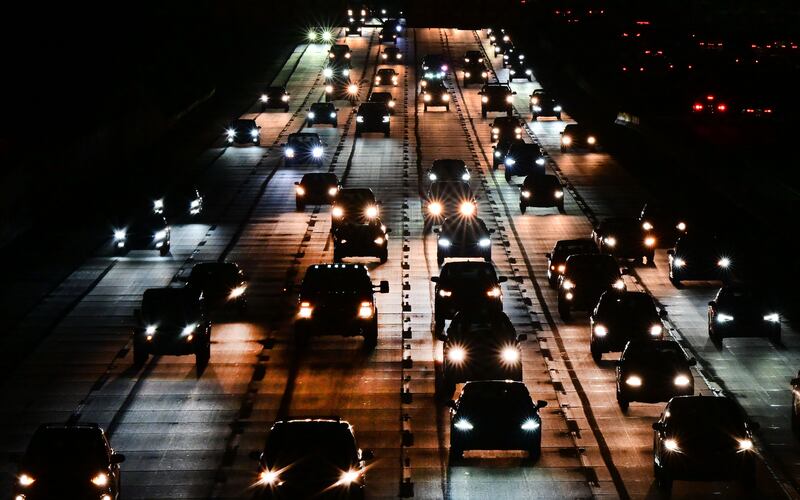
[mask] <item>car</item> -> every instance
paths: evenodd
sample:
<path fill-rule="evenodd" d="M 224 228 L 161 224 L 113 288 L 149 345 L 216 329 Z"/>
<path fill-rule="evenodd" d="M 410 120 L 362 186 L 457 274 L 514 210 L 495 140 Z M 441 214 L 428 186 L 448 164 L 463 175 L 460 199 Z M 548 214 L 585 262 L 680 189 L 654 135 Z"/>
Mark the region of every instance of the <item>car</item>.
<path fill-rule="evenodd" d="M 539 400 L 534 403 L 527 388 L 523 382 L 507 380 L 471 381 L 466 383 L 458 399 L 449 403 L 451 428 L 450 433 L 450 462 L 462 458 L 464 451 L 476 449 L 520 449 L 526 451 L 531 459 L 537 461 L 541 455 L 541 446 L 542 424 L 539 411 L 547 405 L 547 401 Z"/>
<path fill-rule="evenodd" d="M 376 347 L 378 339 L 378 312 L 374 297 L 375 287 L 365 266 L 358 264 L 316 264 L 308 267 L 301 285 L 294 328 L 295 338 L 299 345 L 305 345 L 312 335 L 364 336 L 364 347 L 372 350 Z M 380 282 L 378 289 L 381 293 L 389 293 L 389 282 L 384 280 Z"/>
<path fill-rule="evenodd" d="M 425 216 L 435 221 L 441 221 L 447 218 L 456 216 L 467 217 L 472 217 L 476 215 L 477 211 L 477 199 L 468 184 L 461 181 L 440 181 L 438 180 L 431 183 L 425 200 L 426 206 Z"/>
<path fill-rule="evenodd" d="M 492 169 L 497 170 L 500 165 L 504 164 L 506 158 L 512 146 L 516 144 L 524 144 L 523 139 L 506 139 L 498 142 L 492 146 L 493 153 L 492 154 Z"/>
<path fill-rule="evenodd" d="M 364 21 L 360 19 L 350 19 L 344 28 L 345 32 L 345 36 L 350 36 L 354 35 L 359 36 L 363 36 Z"/>
<path fill-rule="evenodd" d="M 125 461 L 125 455 L 114 452 L 104 431 L 97 423 L 46 423 L 38 426 L 18 464 L 18 470 L 13 488 L 14 500 L 43 500 L 56 498 L 116 500 L 120 497 L 121 483 L 121 473 L 120 464 Z"/>
<path fill-rule="evenodd" d="M 513 115 L 513 95 L 516 95 L 516 92 L 512 91 L 508 84 L 496 83 L 485 84 L 479 92 L 481 96 L 481 114 L 483 118 L 487 117 L 489 112 L 505 112 L 509 117 Z"/>
<path fill-rule="evenodd" d="M 597 151 L 598 146 L 598 142 L 596 137 L 589 128 L 579 124 L 568 124 L 561 133 L 560 148 L 561 152 L 564 153 L 578 149 L 587 150 L 592 152 Z"/>
<path fill-rule="evenodd" d="M 327 102 L 314 102 L 310 107 L 306 117 L 306 127 L 314 127 L 321 124 L 329 124 L 334 128 L 338 127 L 338 110 L 333 103 Z"/>
<path fill-rule="evenodd" d="M 375 102 L 367 102 L 360 105 L 356 114 L 356 125 L 355 136 L 359 137 L 366 132 L 374 132 L 383 133 L 385 138 L 390 136 L 390 112 L 389 108 L 386 104 Z"/>
<path fill-rule="evenodd" d="M 502 56 L 502 67 L 507 68 L 510 66 L 511 62 L 518 58 L 518 53 L 514 44 L 512 43 L 504 43 L 504 48 Z"/>
<path fill-rule="evenodd" d="M 702 97 L 694 100 L 692 106 L 692 111 L 694 115 L 719 115 L 724 116 L 729 114 L 732 109 L 730 99 L 710 93 Z"/>
<path fill-rule="evenodd" d="M 306 164 L 321 164 L 324 160 L 324 144 L 317 133 L 301 132 L 303 133 L 290 133 L 283 148 L 285 166 L 290 166 Z"/>
<path fill-rule="evenodd" d="M 480 380 L 522 380 L 522 361 L 520 341 L 510 320 L 502 311 L 466 309 L 456 313 L 445 335 L 439 335 L 439 340 L 443 340 L 443 354 L 439 393 L 447 398 L 451 397 L 458 383 Z"/>
<path fill-rule="evenodd" d="M 551 287 L 556 287 L 561 276 L 565 270 L 566 266 L 566 260 L 570 255 L 579 254 L 598 254 L 599 250 L 593 239 L 589 238 L 579 238 L 575 239 L 559 240 L 554 244 L 552 251 L 545 254 L 547 261 L 547 273 L 548 281 Z"/>
<path fill-rule="evenodd" d="M 284 112 L 288 112 L 290 104 L 290 95 L 284 86 L 270 86 L 261 94 L 260 99 L 262 111 L 269 109 L 283 109 Z"/>
<path fill-rule="evenodd" d="M 602 253 L 607 253 L 621 259 L 630 259 L 639 260 L 644 259 L 645 265 L 652 265 L 654 261 L 655 250 L 657 241 L 653 235 L 643 229 L 641 223 L 635 217 L 614 217 L 601 220 L 591 234 Z"/>
<path fill-rule="evenodd" d="M 624 413 L 628 410 L 630 402 L 641 402 L 648 403 L 667 402 L 673 397 L 694 395 L 694 383 L 691 367 L 696 365 L 696 359 L 688 357 L 678 342 L 672 339 L 655 340 L 646 339 L 644 340 L 631 340 L 625 347 L 620 358 L 616 363 L 616 398 L 619 406 Z"/>
<path fill-rule="evenodd" d="M 543 176 L 545 173 L 545 166 L 547 162 L 547 157 L 543 148 L 537 144 L 533 143 L 525 143 L 521 141 L 517 141 L 512 143 L 504 159 L 504 177 L 509 184 L 514 176 L 523 176 L 538 175 Z"/>
<path fill-rule="evenodd" d="M 471 84 L 476 83 L 483 85 L 487 84 L 492 73 L 490 69 L 483 63 L 476 62 L 467 64 L 463 69 L 463 86 L 466 87 Z"/>
<path fill-rule="evenodd" d="M 403 59 L 403 55 L 399 48 L 395 46 L 389 46 L 384 48 L 381 55 L 381 59 L 382 63 L 387 64 L 400 64 Z"/>
<path fill-rule="evenodd" d="M 438 234 L 437 243 L 437 261 L 440 266 L 446 258 L 455 257 L 476 257 L 483 258 L 486 262 L 491 262 L 491 235 L 494 231 L 488 228 L 483 220 L 477 217 L 460 217 L 456 216 L 445 219 L 440 227 L 433 231 Z"/>
<path fill-rule="evenodd" d="M 657 246 L 672 246 L 678 238 L 686 232 L 688 228 L 688 219 L 683 215 L 679 215 L 672 209 L 658 203 L 649 202 L 644 204 L 639 217 L 642 228 L 655 236 Z"/>
<path fill-rule="evenodd" d="M 492 141 L 499 142 L 518 140 L 521 140 L 524 130 L 524 124 L 519 118 L 511 116 L 501 116 L 494 118 L 490 125 L 491 135 Z"/>
<path fill-rule="evenodd" d="M 347 16 L 351 23 L 355 19 L 357 19 L 363 23 L 366 22 L 367 18 L 371 16 L 371 11 L 366 5 L 362 4 L 353 4 L 348 6 L 347 11 Z"/>
<path fill-rule="evenodd" d="M 351 71 L 348 58 L 346 60 L 327 63 L 323 70 L 323 75 L 326 84 L 339 83 L 346 82 L 350 75 Z"/>
<path fill-rule="evenodd" d="M 594 309 L 590 315 L 590 348 L 593 359 L 598 363 L 606 352 L 621 352 L 629 341 L 636 340 L 663 340 L 665 329 L 662 320 L 666 315 L 666 311 L 658 309 L 652 297 L 645 292 L 631 291 L 619 291 L 612 289 L 603 293 Z"/>
<path fill-rule="evenodd" d="M 509 82 L 515 79 L 525 79 L 530 82 L 533 80 L 533 72 L 529 64 L 526 63 L 524 54 L 516 54 L 516 57 L 509 57 L 507 65 L 509 73 Z"/>
<path fill-rule="evenodd" d="M 334 44 L 329 48 L 328 55 L 328 65 L 341 65 L 350 69 L 351 66 L 352 52 L 349 46 L 345 44 Z"/>
<path fill-rule="evenodd" d="M 198 188 L 193 185 L 179 185 L 170 189 L 166 195 L 160 192 L 152 196 L 153 212 L 174 219 L 187 216 L 192 217 L 198 215 L 202 212 L 204 199 Z"/>
<path fill-rule="evenodd" d="M 385 86 L 389 85 L 396 86 L 398 85 L 399 78 L 399 74 L 392 68 L 381 68 L 377 70 L 375 81 L 375 86 Z"/>
<path fill-rule="evenodd" d="M 443 81 L 441 80 L 431 80 L 422 90 L 421 95 L 423 102 L 423 108 L 426 113 L 430 107 L 444 106 L 448 112 L 450 109 L 450 103 L 451 97 Z"/>
<path fill-rule="evenodd" d="M 353 223 L 364 224 L 379 217 L 379 203 L 371 189 L 367 188 L 341 188 L 334 200 L 331 212 L 331 232 L 333 232 L 341 225 L 349 223 Z"/>
<path fill-rule="evenodd" d="M 652 424 L 654 432 L 654 472 L 656 484 L 659 489 L 669 491 L 675 479 L 696 480 L 741 480 L 748 490 L 755 485 L 755 463 L 757 453 L 751 433 L 759 429 L 758 423 L 748 419 L 737 403 L 729 397 L 696 395 L 675 397 L 670 400 L 658 421 Z"/>
<path fill-rule="evenodd" d="M 401 28 L 404 23 L 403 14 L 404 16 L 404 11 L 400 8 L 395 5 L 385 5 L 375 10 L 380 12 L 380 19 L 386 21 L 391 20 L 397 23 Z"/>
<path fill-rule="evenodd" d="M 558 120 L 562 120 L 562 108 L 553 97 L 542 89 L 535 89 L 530 96 L 529 107 L 532 116 L 532 120 L 535 121 L 540 117 L 554 117 Z"/>
<path fill-rule="evenodd" d="M 448 261 L 444 263 L 439 276 L 432 277 L 431 281 L 435 283 L 435 297 L 434 308 L 435 330 L 437 334 L 443 331 L 446 320 L 453 319 L 457 312 L 464 310 L 481 309 L 489 311 L 503 311 L 501 284 L 507 281 L 506 276 L 497 276 L 492 264 L 483 260 L 469 260 Z"/>
<path fill-rule="evenodd" d="M 309 43 L 321 43 L 325 44 L 330 43 L 335 40 L 335 34 L 331 28 L 319 27 L 313 27 L 308 29 L 307 34 L 307 39 Z"/>
<path fill-rule="evenodd" d="M 386 105 L 389 111 L 390 115 L 395 115 L 396 102 L 390 92 L 371 92 L 368 102 L 382 103 Z"/>
<path fill-rule="evenodd" d="M 230 122 L 225 130 L 226 142 L 229 144 L 248 144 L 260 145 L 260 132 L 261 128 L 254 119 L 238 119 Z"/>
<path fill-rule="evenodd" d="M 742 284 L 734 284 L 721 287 L 714 298 L 708 304 L 708 337 L 719 346 L 724 338 L 761 336 L 770 339 L 774 344 L 779 344 L 781 339 L 781 315 L 777 308 L 770 299 L 769 291 L 752 285 Z"/>
<path fill-rule="evenodd" d="M 207 315 L 206 298 L 194 287 L 172 288 L 172 287 L 148 289 L 144 292 L 140 309 L 133 310 L 135 323 L 133 344 L 134 366 L 139 367 L 143 366 L 150 355 L 194 355 L 198 376 L 204 370 L 210 359 L 211 322 Z"/>
<path fill-rule="evenodd" d="M 333 204 L 338 194 L 341 187 L 337 176 L 333 173 L 310 173 L 304 175 L 299 182 L 295 182 L 296 208 L 299 211 L 305 210 L 306 205 L 318 205 Z"/>
<path fill-rule="evenodd" d="M 397 31 L 391 28 L 385 27 L 381 28 L 379 33 L 380 43 L 395 43 L 397 39 L 398 35 Z"/>
<path fill-rule="evenodd" d="M 520 197 L 519 202 L 520 212 L 525 214 L 527 207 L 556 207 L 561 214 L 565 213 L 564 200 L 564 190 L 558 178 L 554 175 L 531 174 L 526 177 L 520 189 Z"/>
<path fill-rule="evenodd" d="M 720 280 L 724 282 L 731 280 L 731 273 L 734 263 L 733 253 L 726 243 L 718 236 L 712 233 L 699 230 L 686 233 L 677 240 L 673 248 L 667 249 L 669 270 L 668 275 L 671 282 L 675 287 L 681 287 L 684 280 Z"/>
<path fill-rule="evenodd" d="M 479 50 L 467 50 L 464 55 L 464 60 L 465 66 L 472 64 L 483 64 L 484 60 L 483 53 Z"/>
<path fill-rule="evenodd" d="M 325 101 L 330 102 L 336 100 L 348 100 L 354 103 L 358 98 L 359 87 L 357 83 L 349 80 L 335 80 L 325 84 Z"/>
<path fill-rule="evenodd" d="M 423 78 L 427 80 L 444 78 L 449 70 L 449 65 L 441 54 L 428 54 L 423 57 L 421 66 Z"/>
<path fill-rule="evenodd" d="M 338 417 L 327 418 L 311 417 L 278 420 L 270 427 L 262 453 L 257 453 L 258 463 L 257 478 L 253 483 L 257 498 L 289 499 L 294 498 L 329 498 L 363 500 L 367 466 L 367 462 L 374 457 L 372 450 L 359 448 L 350 423 Z"/>
<path fill-rule="evenodd" d="M 502 37 L 506 30 L 496 25 L 492 25 L 486 29 L 486 36 L 490 43 L 493 44 L 496 42 L 498 37 Z"/>
<path fill-rule="evenodd" d="M 800 431 L 800 371 L 798 371 L 797 377 L 793 378 L 790 383 L 792 387 L 792 406 L 790 416 L 792 431 L 797 435 Z"/>
<path fill-rule="evenodd" d="M 161 256 L 168 256 L 171 246 L 171 229 L 163 215 L 159 213 L 149 212 L 140 215 L 124 223 L 117 224 L 113 229 L 113 249 L 117 255 L 133 249 L 153 249 L 158 250 Z"/>
<path fill-rule="evenodd" d="M 333 241 L 334 245 L 333 258 L 334 262 L 341 262 L 343 258 L 369 256 L 378 258 L 382 264 L 388 261 L 388 240 L 391 229 L 386 227 L 379 218 L 375 218 L 363 224 L 351 223 L 340 225 L 333 234 Z"/>
<path fill-rule="evenodd" d="M 564 270 L 559 280 L 558 287 L 558 311 L 563 321 L 569 321 L 574 310 L 589 310 L 595 307 L 601 295 L 608 290 L 623 292 L 626 288 L 619 265 L 614 257 L 606 254 L 574 254 L 567 257 Z"/>
<path fill-rule="evenodd" d="M 235 262 L 214 262 L 197 262 L 192 268 L 186 284 L 202 294 L 206 308 L 211 311 L 234 307 L 240 312 L 245 312 L 247 305 L 247 299 L 246 292 L 248 284 L 243 271 Z"/>
<path fill-rule="evenodd" d="M 381 27 L 381 33 L 386 32 L 388 38 L 388 34 L 393 33 L 394 35 L 393 41 L 397 39 L 395 38 L 401 37 L 403 33 L 403 25 L 400 20 L 395 17 L 394 18 L 390 18 L 383 21 Z"/>
<path fill-rule="evenodd" d="M 471 176 L 467 166 L 463 160 L 455 159 L 437 159 L 433 161 L 431 168 L 428 169 L 427 174 L 428 179 L 432 182 L 439 181 L 456 181 L 469 182 Z"/>
<path fill-rule="evenodd" d="M 507 53 L 508 49 L 513 48 L 513 43 L 508 33 L 503 33 L 500 35 L 495 35 L 495 40 L 492 40 L 492 44 L 494 49 L 494 56 L 495 58 L 506 53 Z"/>

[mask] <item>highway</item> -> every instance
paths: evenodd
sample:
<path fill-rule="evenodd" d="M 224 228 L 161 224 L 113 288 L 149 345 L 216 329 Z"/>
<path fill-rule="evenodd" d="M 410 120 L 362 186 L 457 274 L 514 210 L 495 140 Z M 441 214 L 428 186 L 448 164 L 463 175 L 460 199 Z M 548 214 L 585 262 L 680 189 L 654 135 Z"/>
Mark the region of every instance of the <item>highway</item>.
<path fill-rule="evenodd" d="M 354 140 L 355 120 L 350 103 L 338 100 L 339 128 L 314 127 L 326 143 L 325 169 L 337 174 L 345 187 L 370 187 L 382 203 L 381 218 L 392 230 L 387 264 L 368 263 L 373 281 L 389 280 L 391 293 L 378 296 L 379 340 L 376 351 L 364 351 L 361 338 L 315 337 L 307 350 L 296 350 L 292 336 L 297 286 L 307 265 L 332 261 L 329 206 L 295 211 L 294 183 L 313 166 L 283 167 L 281 146 L 289 134 L 302 129 L 308 105 L 323 98 L 326 44 L 299 45 L 273 80 L 291 92 L 291 112 L 261 111 L 256 95 L 246 118 L 255 118 L 261 129 L 261 147 L 226 147 L 219 123 L 220 139 L 192 161 L 207 190 L 205 210 L 199 220 L 174 222 L 170 256 L 138 250 L 119 258 L 108 249 L 87 260 L 23 319 L 0 336 L 3 369 L 0 450 L 0 498 L 8 496 L 16 469 L 9 459 L 22 451 L 41 422 L 98 422 L 105 428 L 115 449 L 125 454 L 122 499 L 252 498 L 257 469 L 250 452 L 262 449 L 268 428 L 278 417 L 338 415 L 352 423 L 360 446 L 376 452 L 367 474 L 367 498 L 659 498 L 653 479 L 652 428 L 664 404 L 635 404 L 623 415 L 615 400 L 613 355 L 606 355 L 599 366 L 590 358 L 588 321 L 582 314 L 565 324 L 556 313 L 556 292 L 547 285 L 545 256 L 556 240 L 588 236 L 598 217 L 637 214 L 643 202 L 666 193 L 649 193 L 607 153 L 559 153 L 560 133 L 566 123 L 550 119 L 529 123 L 526 140 L 540 142 L 551 156 L 548 166 L 567 186 L 566 215 L 549 208 L 518 212 L 519 186 L 506 184 L 501 170 L 491 171 L 490 117 L 482 120 L 477 86 L 463 89 L 460 71 L 450 73 L 451 111 L 433 107 L 425 113 L 418 99 L 419 62 L 425 54 L 442 53 L 455 63 L 466 50 L 492 50 L 482 31 L 409 28 L 398 43 L 406 61 L 392 95 L 398 100 L 389 138 L 370 133 Z M 437 158 L 463 158 L 471 169 L 473 190 L 480 196 L 478 214 L 493 229 L 492 250 L 497 273 L 510 278 L 503 286 L 504 307 L 523 341 L 523 377 L 534 399 L 544 399 L 542 458 L 535 464 L 514 452 L 470 452 L 458 465 L 448 463 L 449 415 L 434 393 L 443 349 L 433 335 L 433 285 L 429 279 L 437 274 L 436 237 L 424 223 L 422 197 L 428 186 L 422 172 Z M 706 308 L 717 289 L 715 283 L 694 283 L 678 290 L 667 280 L 665 250 L 660 249 L 653 266 L 632 265 L 627 287 L 649 291 L 669 312 L 670 333 L 699 361 L 694 373 L 696 392 L 707 395 L 718 389 L 737 398 L 750 417 L 760 423 L 757 483 L 760 498 L 799 498 L 800 463 L 797 442 L 789 429 L 790 381 L 800 364 L 800 337 L 784 324 L 782 347 L 761 339 L 727 339 L 720 351 L 707 339 Z M 140 371 L 132 367 L 132 315 L 147 288 L 179 284 L 194 262 L 211 260 L 236 260 L 249 276 L 247 314 L 214 316 L 210 366 L 197 377 L 192 356 L 152 358 Z M 360 80 L 359 99 L 367 100 L 381 52 L 376 29 L 368 28 L 364 37 L 349 37 L 355 78 Z M 672 495 L 677 498 L 749 497 L 738 483 L 676 481 Z M 514 81 L 516 111 L 529 121 L 528 96 L 539 83 Z M 499 58 L 493 60 L 499 81 L 508 80 Z"/>

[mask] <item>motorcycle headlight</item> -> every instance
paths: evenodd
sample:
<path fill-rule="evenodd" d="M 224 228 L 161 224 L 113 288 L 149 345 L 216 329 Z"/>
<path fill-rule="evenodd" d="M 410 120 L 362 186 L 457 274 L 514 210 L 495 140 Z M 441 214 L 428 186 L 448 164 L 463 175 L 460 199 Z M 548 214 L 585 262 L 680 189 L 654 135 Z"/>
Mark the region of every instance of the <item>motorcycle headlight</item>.
<path fill-rule="evenodd" d="M 490 246 L 491 242 L 489 238 L 483 238 L 479 240 L 479 246 L 483 248 L 487 248 Z"/>
<path fill-rule="evenodd" d="M 451 246 L 451 243 L 449 239 L 445 238 L 439 238 L 438 243 L 439 246 L 447 248 Z"/>

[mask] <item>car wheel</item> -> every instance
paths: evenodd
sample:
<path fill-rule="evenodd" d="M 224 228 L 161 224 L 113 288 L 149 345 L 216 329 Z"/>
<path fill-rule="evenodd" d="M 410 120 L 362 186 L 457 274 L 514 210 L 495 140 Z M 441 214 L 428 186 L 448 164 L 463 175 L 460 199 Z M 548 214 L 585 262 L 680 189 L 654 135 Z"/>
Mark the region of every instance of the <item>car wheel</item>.
<path fill-rule="evenodd" d="M 669 279 L 672 284 L 677 288 L 682 288 L 681 281 L 670 269 Z"/>
<path fill-rule="evenodd" d="M 629 402 L 623 395 L 618 392 L 617 395 L 617 401 L 620 408 L 623 413 L 627 412 L 629 408 Z"/>
<path fill-rule="evenodd" d="M 558 211 L 562 214 L 566 214 L 566 210 L 564 205 L 563 203 L 559 203 L 557 207 Z"/>
<path fill-rule="evenodd" d="M 561 303 L 559 303 L 558 307 L 558 311 L 560 316 L 562 320 L 566 322 L 570 320 L 571 318 L 571 312 L 569 306 Z"/>
<path fill-rule="evenodd" d="M 560 152 L 562 153 L 566 153 L 567 152 L 567 148 L 565 146 L 561 146 L 560 148 Z"/>
<path fill-rule="evenodd" d="M 441 315 L 437 314 L 435 314 L 435 322 L 434 327 L 435 331 L 434 333 L 438 334 L 442 332 L 444 330 L 445 320 Z"/>
<path fill-rule="evenodd" d="M 599 363 L 601 362 L 603 353 L 601 349 L 597 346 L 593 344 L 591 344 L 590 348 L 592 357 L 595 363 Z"/>
<path fill-rule="evenodd" d="M 561 112 L 560 112 L 556 114 L 556 119 L 560 121 L 562 120 L 562 116 Z"/>
<path fill-rule="evenodd" d="M 486 110 L 482 109 L 481 114 L 483 118 L 486 118 L 488 113 L 487 112 Z"/>
<path fill-rule="evenodd" d="M 135 367 L 139 368 L 143 366 L 148 361 L 149 354 L 139 343 L 135 342 L 133 349 L 133 362 Z"/>
<path fill-rule="evenodd" d="M 170 246 L 169 244 L 165 244 L 160 248 L 159 252 L 162 257 L 168 255 L 170 251 Z"/>
<path fill-rule="evenodd" d="M 663 470 L 663 468 L 659 466 L 654 464 L 654 473 L 656 485 L 660 490 L 667 492 L 671 491 L 672 487 L 673 481 L 667 472 Z"/>
<path fill-rule="evenodd" d="M 304 203 L 296 202 L 296 210 L 301 212 L 305 210 L 305 205 Z"/>
<path fill-rule="evenodd" d="M 506 170 L 504 173 L 504 176 L 507 183 L 511 184 L 513 175 L 512 177 L 511 173 Z"/>
<path fill-rule="evenodd" d="M 526 208 L 527 208 L 525 204 L 521 203 L 519 205 L 520 212 L 523 214 L 527 213 L 526 212 Z"/>
<path fill-rule="evenodd" d="M 205 346 L 200 348 L 200 349 L 195 355 L 197 375 L 202 374 L 203 370 L 207 367 L 210 360 L 210 345 L 208 344 Z"/>
<path fill-rule="evenodd" d="M 369 350 L 373 350 L 377 346 L 378 340 L 378 328 L 377 321 L 374 321 L 370 326 L 365 333 L 364 338 L 364 347 Z M 377 318 L 377 310 L 375 315 Z"/>
<path fill-rule="evenodd" d="M 307 347 L 310 338 L 310 334 L 307 328 L 303 327 L 299 325 L 295 325 L 294 332 L 295 343 L 298 349 L 302 349 Z"/>
<path fill-rule="evenodd" d="M 448 104 L 446 107 L 446 111 L 449 112 L 450 110 L 450 108 Z"/>
<path fill-rule="evenodd" d="M 463 450 L 459 448 L 453 447 L 451 446 L 450 450 L 449 451 L 449 462 L 451 463 L 458 462 L 463 459 Z"/>
<path fill-rule="evenodd" d="M 387 262 L 388 260 L 388 248 L 386 248 L 382 253 L 379 258 L 381 263 L 383 264 Z"/>
<path fill-rule="evenodd" d="M 438 253 L 437 254 L 437 263 L 440 267 L 443 264 L 444 260 L 444 256 Z"/>
<path fill-rule="evenodd" d="M 780 328 L 776 328 L 769 334 L 769 339 L 772 343 L 777 345 L 781 343 L 781 332 Z"/>
<path fill-rule="evenodd" d="M 539 438 L 532 448 L 528 450 L 528 456 L 531 461 L 536 462 L 541 458 L 541 442 Z"/>
<path fill-rule="evenodd" d="M 343 257 L 342 252 L 335 250 L 334 249 L 333 258 L 334 262 L 339 263 L 341 262 Z"/>

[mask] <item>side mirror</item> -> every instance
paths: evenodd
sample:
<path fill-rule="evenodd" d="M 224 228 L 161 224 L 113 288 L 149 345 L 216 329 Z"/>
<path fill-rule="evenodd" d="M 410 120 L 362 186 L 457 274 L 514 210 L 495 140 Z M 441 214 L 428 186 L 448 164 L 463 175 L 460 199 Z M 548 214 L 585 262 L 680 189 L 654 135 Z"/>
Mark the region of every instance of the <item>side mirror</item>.
<path fill-rule="evenodd" d="M 708 306 L 713 307 L 717 306 L 716 305 L 716 301 L 713 300 L 708 302 Z"/>
<path fill-rule="evenodd" d="M 392 229 L 391 228 L 387 228 L 385 231 L 386 234 L 388 234 L 392 232 Z"/>
<path fill-rule="evenodd" d="M 294 182 L 295 183 L 293 184 L 298 186 L 301 184 L 299 183 L 301 182 L 298 181 Z"/>
<path fill-rule="evenodd" d="M 496 230 L 492 228 L 493 229 L 489 229 L 489 233 L 491 234 L 493 234 L 497 231 Z"/>
<path fill-rule="evenodd" d="M 361 460 L 366 461 L 373 460 L 374 458 L 374 452 L 370 449 L 365 449 L 361 451 Z"/>
<path fill-rule="evenodd" d="M 527 334 L 521 334 L 517 336 L 517 341 L 522 342 L 522 341 L 526 341 L 528 339 Z"/>
<path fill-rule="evenodd" d="M 508 281 L 508 278 L 505 276 L 501 276 L 499 277 L 498 278 L 498 283 L 503 283 Z"/>
<path fill-rule="evenodd" d="M 667 255 L 674 256 L 675 252 L 674 253 L 674 249 L 668 249 L 667 251 Z"/>
<path fill-rule="evenodd" d="M 381 280 L 380 283 L 379 289 L 380 293 L 389 293 L 389 282 L 386 280 Z"/>
<path fill-rule="evenodd" d="M 430 278 L 431 282 L 436 283 L 440 282 L 439 281 L 439 277 L 435 276 Z"/>
<path fill-rule="evenodd" d="M 436 339 L 443 342 L 447 340 L 447 336 L 445 332 L 443 331 L 441 331 L 436 334 Z"/>
<path fill-rule="evenodd" d="M 793 378 L 790 383 L 792 384 L 790 385 L 800 385 L 800 378 Z"/>
<path fill-rule="evenodd" d="M 457 405 L 455 401 L 453 400 L 448 400 L 445 405 L 449 408 L 455 410 L 457 409 Z"/>
<path fill-rule="evenodd" d="M 665 309 L 661 309 L 659 312 L 659 316 L 662 320 L 663 319 L 667 318 L 668 314 L 666 310 Z"/>
<path fill-rule="evenodd" d="M 438 234 L 440 233 L 440 229 L 439 228 L 435 228 L 431 231 L 434 233 Z"/>
<path fill-rule="evenodd" d="M 654 422 L 652 425 L 652 429 L 659 432 L 664 430 L 665 426 L 663 422 Z"/>
<path fill-rule="evenodd" d="M 536 404 L 537 409 L 541 409 L 542 408 L 547 407 L 548 403 L 547 401 L 543 400 L 538 400 Z"/>
<path fill-rule="evenodd" d="M 126 458 L 124 454 L 117 453 L 113 453 L 110 458 L 110 462 L 113 464 L 119 464 L 125 461 Z"/>
<path fill-rule="evenodd" d="M 687 363 L 689 367 L 690 366 L 694 366 L 697 364 L 697 360 L 693 357 L 691 358 L 689 358 Z"/>
<path fill-rule="evenodd" d="M 547 259 L 550 260 L 552 259 L 552 254 L 549 252 L 548 252 L 544 254 Z"/>
<path fill-rule="evenodd" d="M 748 428 L 753 431 L 756 431 L 760 429 L 760 425 L 758 422 L 752 421 L 750 422 L 748 422 Z"/>
<path fill-rule="evenodd" d="M 252 451 L 248 454 L 249 458 L 253 460 L 259 461 L 261 460 L 262 452 L 260 451 L 255 450 L 253 451 Z"/>

